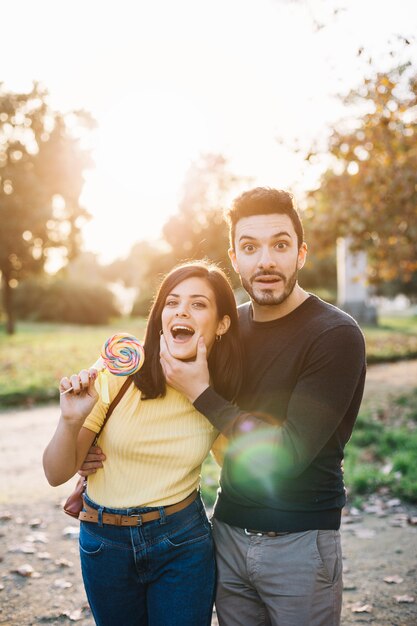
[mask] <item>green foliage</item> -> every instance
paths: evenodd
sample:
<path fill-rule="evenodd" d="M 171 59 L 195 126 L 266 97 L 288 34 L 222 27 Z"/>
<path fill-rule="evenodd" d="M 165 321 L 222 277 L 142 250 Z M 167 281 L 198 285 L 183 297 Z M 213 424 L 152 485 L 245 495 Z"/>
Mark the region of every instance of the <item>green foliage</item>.
<path fill-rule="evenodd" d="M 400 397 L 385 401 L 386 405 L 370 411 L 362 411 L 358 417 L 351 439 L 347 445 L 344 463 L 345 479 L 350 496 L 369 494 L 387 487 L 392 494 L 417 503 L 417 465 L 415 461 L 417 457 L 417 430 L 414 418 L 417 395 L 417 388 Z"/>
<path fill-rule="evenodd" d="M 85 283 L 63 280 L 42 280 L 31 279 L 21 282 L 16 290 L 14 305 L 17 318 L 35 321 L 58 321 L 63 323 L 90 324 L 96 325 L 105 324 L 112 318 L 120 314 L 115 304 L 112 292 L 102 284 Z"/>
<path fill-rule="evenodd" d="M 370 282 L 380 285 L 398 278 L 402 284 L 412 281 L 417 269 L 417 144 L 416 140 L 417 128 L 417 79 L 402 67 L 385 74 L 381 73 L 365 80 L 359 88 L 350 92 L 345 102 L 357 112 L 354 120 L 334 131 L 329 141 L 328 152 L 332 164 L 322 177 L 319 188 L 310 194 L 309 209 L 305 215 L 322 246 L 332 246 L 337 236 L 351 237 L 353 250 L 366 249 L 370 262 Z"/>
<path fill-rule="evenodd" d="M 78 139 L 70 132 L 66 117 L 50 108 L 46 90 L 35 84 L 29 93 L 6 92 L 0 84 L 0 223 L 0 268 L 3 286 L 3 304 L 8 320 L 8 332 L 13 332 L 12 301 L 12 288 L 17 281 L 43 269 L 49 248 L 57 247 L 69 258 L 76 253 L 80 242 L 80 229 L 88 214 L 78 203 L 83 184 L 83 171 L 92 165 L 89 153 L 81 147 Z M 82 110 L 71 114 L 72 128 L 93 127 L 92 118 Z"/>
<path fill-rule="evenodd" d="M 417 357 L 417 316 L 397 317 L 387 317 L 381 316 L 379 327 L 370 327 L 364 329 L 365 333 L 367 350 L 367 359 L 369 364 L 384 361 L 393 361 L 405 358 Z"/>

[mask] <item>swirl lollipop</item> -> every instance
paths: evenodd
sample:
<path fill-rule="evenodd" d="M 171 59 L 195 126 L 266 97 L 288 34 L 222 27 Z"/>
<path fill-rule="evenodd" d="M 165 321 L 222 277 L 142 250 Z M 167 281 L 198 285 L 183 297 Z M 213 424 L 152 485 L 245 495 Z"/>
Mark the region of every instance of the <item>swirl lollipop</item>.
<path fill-rule="evenodd" d="M 119 333 L 110 337 L 103 345 L 100 356 L 97 360 L 91 367 L 99 371 L 98 381 L 100 386 L 100 391 L 103 402 L 109 403 L 108 372 L 117 376 L 128 376 L 137 372 L 143 365 L 145 356 L 142 344 L 132 335 L 124 333 Z M 72 390 L 71 387 L 60 395 L 62 395 Z"/>

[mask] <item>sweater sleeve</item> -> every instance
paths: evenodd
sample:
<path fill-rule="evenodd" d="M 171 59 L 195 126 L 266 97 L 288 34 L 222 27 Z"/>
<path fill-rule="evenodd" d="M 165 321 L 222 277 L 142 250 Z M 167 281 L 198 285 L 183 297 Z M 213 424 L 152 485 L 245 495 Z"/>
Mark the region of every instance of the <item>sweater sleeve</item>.
<path fill-rule="evenodd" d="M 290 398 L 283 426 L 271 425 L 251 413 L 245 412 L 222 398 L 211 387 L 204 391 L 194 403 L 195 407 L 221 432 L 235 441 L 235 445 L 245 447 L 260 429 L 265 429 L 271 451 L 276 460 L 275 471 L 281 476 L 291 478 L 300 475 L 318 454 L 335 432 L 350 409 L 355 416 L 359 407 L 363 392 L 365 368 L 365 348 L 363 336 L 359 328 L 352 325 L 342 325 L 325 331 L 319 335 L 311 347 Z M 347 429 L 344 444 L 350 435 L 353 422 Z M 268 470 L 270 459 L 265 459 L 265 472 Z M 257 465 L 262 464 L 262 459 L 256 458 Z"/>

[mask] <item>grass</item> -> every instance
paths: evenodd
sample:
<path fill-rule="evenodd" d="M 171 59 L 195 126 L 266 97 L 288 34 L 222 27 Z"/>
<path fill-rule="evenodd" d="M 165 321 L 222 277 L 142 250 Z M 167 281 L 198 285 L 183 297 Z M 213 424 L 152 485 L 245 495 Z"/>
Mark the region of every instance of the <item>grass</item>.
<path fill-rule="evenodd" d="M 404 317 L 400 316 L 392 317 L 381 317 L 378 327 L 366 327 L 363 329 L 366 337 L 368 363 L 386 362 L 410 358 L 417 358 L 417 315 Z"/>
<path fill-rule="evenodd" d="M 146 322 L 143 319 L 116 321 L 110 326 L 83 326 L 42 323 L 32 323 L 22 322 L 18 324 L 18 331 L 13 336 L 7 336 L 0 330 L 0 407 L 32 404 L 58 398 L 58 382 L 63 376 L 77 371 L 94 363 L 99 355 L 102 344 L 108 337 L 117 332 L 126 331 L 134 334 L 139 338 L 143 337 Z"/>
<path fill-rule="evenodd" d="M 360 412 L 350 441 L 347 446 L 344 464 L 346 482 L 350 496 L 363 496 L 379 490 L 412 502 L 417 502 L 417 387 L 406 394 L 394 398 L 386 399 L 372 409 L 366 408 Z"/>

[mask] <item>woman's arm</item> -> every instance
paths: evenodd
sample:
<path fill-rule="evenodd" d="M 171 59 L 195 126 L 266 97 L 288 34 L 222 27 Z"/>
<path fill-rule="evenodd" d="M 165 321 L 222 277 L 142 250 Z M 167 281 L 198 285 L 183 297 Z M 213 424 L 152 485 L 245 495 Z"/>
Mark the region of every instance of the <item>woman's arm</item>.
<path fill-rule="evenodd" d="M 60 383 L 60 397 L 61 415 L 55 433 L 44 451 L 43 460 L 44 471 L 48 481 L 53 486 L 57 486 L 67 481 L 77 472 L 94 440 L 96 433 L 83 427 L 84 420 L 91 412 L 98 399 L 98 395 L 94 385 L 97 374 L 96 370 L 82 370 L 78 375 L 74 375 L 69 379 L 64 377 Z M 62 393 L 72 387 L 72 391 L 65 393 Z"/>

